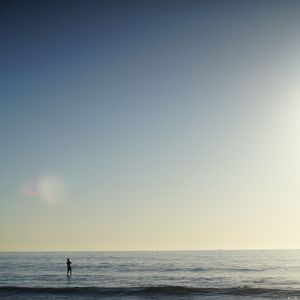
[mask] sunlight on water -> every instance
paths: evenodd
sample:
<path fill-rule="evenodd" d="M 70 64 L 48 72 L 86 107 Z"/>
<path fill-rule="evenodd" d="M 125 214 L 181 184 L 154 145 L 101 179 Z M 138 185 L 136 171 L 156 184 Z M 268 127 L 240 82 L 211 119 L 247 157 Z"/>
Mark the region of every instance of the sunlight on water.
<path fill-rule="evenodd" d="M 134 299 L 157 299 L 163 296 L 175 299 L 203 299 L 207 297 L 211 299 L 237 298 L 250 299 L 271 298 L 296 299 L 300 298 L 300 250 L 266 250 L 262 251 L 203 251 L 171 252 L 80 252 L 66 253 L 62 252 L 10 253 L 0 253 L 0 295 L 8 296 L 29 297 L 53 297 L 51 299 L 62 296 L 67 299 L 81 296 L 85 299 L 96 297 L 130 297 Z M 67 277 L 65 260 L 69 255 L 73 263 L 73 277 Z"/>

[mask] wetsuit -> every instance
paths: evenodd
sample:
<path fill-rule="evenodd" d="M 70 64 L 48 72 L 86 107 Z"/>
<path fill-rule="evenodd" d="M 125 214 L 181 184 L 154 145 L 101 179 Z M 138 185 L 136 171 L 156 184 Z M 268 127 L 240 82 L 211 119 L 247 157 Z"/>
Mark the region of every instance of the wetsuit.
<path fill-rule="evenodd" d="M 71 267 L 72 263 L 70 260 L 67 260 L 67 275 L 70 271 L 70 275 L 72 272 L 72 265 Z"/>

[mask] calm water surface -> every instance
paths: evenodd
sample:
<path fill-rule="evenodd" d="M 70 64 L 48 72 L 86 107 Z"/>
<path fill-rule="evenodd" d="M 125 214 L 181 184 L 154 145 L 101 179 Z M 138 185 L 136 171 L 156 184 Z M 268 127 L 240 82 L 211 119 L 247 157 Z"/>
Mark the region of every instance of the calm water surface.
<path fill-rule="evenodd" d="M 5 299 L 114 299 L 118 298 L 129 299 L 267 299 L 300 299 L 300 250 L 258 250 L 256 251 L 199 251 L 169 252 L 30 252 L 0 253 L 0 298 Z M 67 256 L 73 261 L 73 277 L 66 277 L 66 260 Z"/>

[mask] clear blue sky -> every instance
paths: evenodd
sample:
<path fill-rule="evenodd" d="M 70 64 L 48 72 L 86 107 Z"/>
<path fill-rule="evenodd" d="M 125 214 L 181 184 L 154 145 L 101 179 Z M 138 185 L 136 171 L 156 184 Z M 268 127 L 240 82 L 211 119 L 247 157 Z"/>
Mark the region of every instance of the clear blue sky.
<path fill-rule="evenodd" d="M 300 247 L 297 235 L 300 229 L 298 214 L 300 207 L 299 169 L 300 125 L 299 85 L 300 65 L 300 4 L 296 1 L 0 1 L 0 250 L 127 250 L 239 248 L 279 248 Z"/>

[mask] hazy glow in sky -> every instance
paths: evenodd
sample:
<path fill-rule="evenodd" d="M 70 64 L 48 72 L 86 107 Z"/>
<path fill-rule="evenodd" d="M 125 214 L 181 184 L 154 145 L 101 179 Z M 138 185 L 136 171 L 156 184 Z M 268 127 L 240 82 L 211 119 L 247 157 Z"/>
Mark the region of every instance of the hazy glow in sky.
<path fill-rule="evenodd" d="M 29 182 L 23 185 L 21 191 L 23 196 L 27 198 L 35 198 L 49 205 L 56 205 L 60 204 L 66 200 L 67 194 L 67 190 L 66 185 L 63 180 L 60 176 L 51 174 L 53 175 L 44 175 L 39 178 L 33 182 Z"/>
<path fill-rule="evenodd" d="M 0 8 L 0 165 L 0 250 L 130 250 L 268 248 L 300 248 L 300 209 L 300 107 L 299 102 L 300 54 L 300 6 L 298 1 L 226 1 L 218 3 L 213 1 L 167 1 L 15 1 L 1 1 Z"/>

